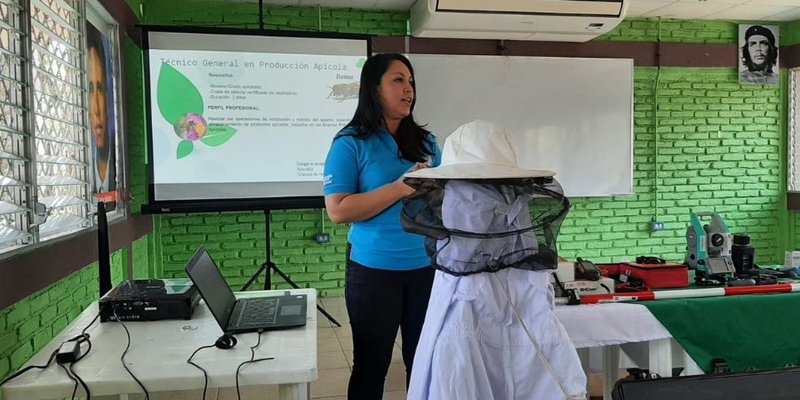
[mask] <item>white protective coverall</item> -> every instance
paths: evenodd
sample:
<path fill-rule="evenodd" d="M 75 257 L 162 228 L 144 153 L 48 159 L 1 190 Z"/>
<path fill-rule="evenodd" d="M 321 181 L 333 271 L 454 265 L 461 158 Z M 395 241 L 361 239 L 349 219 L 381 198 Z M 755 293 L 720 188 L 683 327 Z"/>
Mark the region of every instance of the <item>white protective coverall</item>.
<path fill-rule="evenodd" d="M 415 356 L 407 400 L 553 400 L 586 398 L 586 379 L 575 348 L 554 313 L 554 299 L 549 277 L 551 270 L 535 271 L 506 268 L 495 273 L 486 272 L 460 277 L 437 270 L 425 321 Z M 472 182 L 452 180 L 446 184 L 442 201 L 442 221 L 446 228 L 475 232 L 506 232 L 531 226 L 527 196 L 514 197 L 513 190 L 497 190 Z M 503 260 L 507 265 L 538 250 L 535 235 L 530 231 L 524 234 L 495 238 L 469 238 L 454 236 L 438 242 L 437 262 L 450 269 L 460 271 L 468 267 L 473 259 L 498 259 L 502 255 L 517 252 Z M 534 338 L 542 352 L 537 352 Z"/>

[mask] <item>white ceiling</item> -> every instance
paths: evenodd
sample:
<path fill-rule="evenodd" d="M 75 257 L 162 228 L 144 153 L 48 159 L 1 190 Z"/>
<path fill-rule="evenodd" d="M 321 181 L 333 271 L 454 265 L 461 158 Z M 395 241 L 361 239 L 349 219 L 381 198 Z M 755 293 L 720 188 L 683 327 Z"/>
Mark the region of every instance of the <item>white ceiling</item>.
<path fill-rule="evenodd" d="M 628 0 L 628 6 L 627 17 L 659 17 L 683 19 L 755 20 L 764 21 L 789 21 L 800 20 L 800 0 Z M 287 5 L 337 7 L 388 10 L 408 10 L 416 0 L 264 0 L 265 3 Z"/>

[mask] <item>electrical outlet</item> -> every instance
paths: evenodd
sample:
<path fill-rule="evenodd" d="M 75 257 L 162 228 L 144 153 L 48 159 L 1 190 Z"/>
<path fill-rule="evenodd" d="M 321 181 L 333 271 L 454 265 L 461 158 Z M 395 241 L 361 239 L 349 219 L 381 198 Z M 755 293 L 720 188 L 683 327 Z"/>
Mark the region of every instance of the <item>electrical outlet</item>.
<path fill-rule="evenodd" d="M 653 232 L 662 231 L 665 229 L 665 225 L 664 222 L 656 221 L 652 221 L 651 224 L 651 229 Z"/>
<path fill-rule="evenodd" d="M 318 233 L 315 238 L 316 243 L 321 244 L 329 243 L 330 241 L 330 235 L 327 233 Z"/>

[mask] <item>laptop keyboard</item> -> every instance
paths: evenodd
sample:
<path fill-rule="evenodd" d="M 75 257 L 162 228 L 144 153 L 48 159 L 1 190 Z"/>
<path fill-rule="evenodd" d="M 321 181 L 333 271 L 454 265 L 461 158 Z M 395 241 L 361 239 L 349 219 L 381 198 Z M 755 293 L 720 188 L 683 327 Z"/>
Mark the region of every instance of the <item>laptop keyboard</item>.
<path fill-rule="evenodd" d="M 244 302 L 237 325 L 241 327 L 270 324 L 274 323 L 277 309 L 278 298 L 254 298 L 245 300 Z"/>

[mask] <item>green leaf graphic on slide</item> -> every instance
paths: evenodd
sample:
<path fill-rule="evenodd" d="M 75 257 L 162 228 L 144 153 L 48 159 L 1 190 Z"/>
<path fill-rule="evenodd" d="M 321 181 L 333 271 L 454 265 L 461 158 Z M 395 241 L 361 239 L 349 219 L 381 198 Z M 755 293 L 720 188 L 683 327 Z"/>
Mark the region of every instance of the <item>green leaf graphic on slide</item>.
<path fill-rule="evenodd" d="M 229 126 L 216 124 L 209 124 L 208 132 L 200 141 L 209 146 L 219 146 L 223 144 L 232 138 L 237 131 L 235 128 Z"/>
<path fill-rule="evenodd" d="M 365 62 L 366 62 L 366 58 L 360 58 L 357 63 L 356 66 L 358 68 L 362 68 Z"/>
<path fill-rule="evenodd" d="M 180 159 L 185 157 L 189 155 L 193 150 L 193 146 L 194 148 L 193 142 L 188 140 L 183 140 L 178 144 L 176 153 L 177 159 Z"/>
<path fill-rule="evenodd" d="M 202 115 L 204 110 L 204 100 L 195 85 L 180 72 L 170 65 L 166 63 L 162 63 L 158 81 L 157 94 L 157 103 L 162 116 L 168 123 L 173 124 L 183 115 L 189 113 L 194 113 Z"/>

